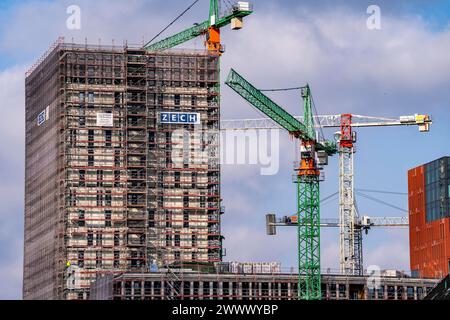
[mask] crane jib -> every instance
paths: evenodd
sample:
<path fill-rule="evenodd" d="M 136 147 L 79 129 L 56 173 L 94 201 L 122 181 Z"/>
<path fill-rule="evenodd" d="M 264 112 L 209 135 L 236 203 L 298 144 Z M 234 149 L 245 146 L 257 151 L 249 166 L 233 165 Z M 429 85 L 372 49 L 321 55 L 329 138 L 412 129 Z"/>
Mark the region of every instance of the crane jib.
<path fill-rule="evenodd" d="M 235 11 L 228 15 L 217 19 L 214 15 L 214 23 L 209 19 L 201 23 L 195 25 L 185 30 L 164 39 L 144 47 L 149 51 L 160 51 L 172 48 L 176 46 L 191 40 L 199 36 L 207 33 L 209 27 L 213 25 L 215 27 L 219 29 L 225 26 L 230 24 L 233 19 L 237 18 L 241 18 L 249 15 L 254 11 Z"/>
<path fill-rule="evenodd" d="M 336 145 L 329 141 L 325 141 L 324 143 L 317 142 L 315 138 L 308 134 L 307 127 L 300 121 L 292 116 L 281 107 L 246 80 L 233 69 L 231 69 L 229 74 L 225 83 L 229 86 L 251 104 L 270 118 L 283 128 L 290 132 L 293 136 L 302 140 L 315 141 L 317 150 L 321 150 L 326 151 L 329 155 L 334 154 L 337 150 Z"/>

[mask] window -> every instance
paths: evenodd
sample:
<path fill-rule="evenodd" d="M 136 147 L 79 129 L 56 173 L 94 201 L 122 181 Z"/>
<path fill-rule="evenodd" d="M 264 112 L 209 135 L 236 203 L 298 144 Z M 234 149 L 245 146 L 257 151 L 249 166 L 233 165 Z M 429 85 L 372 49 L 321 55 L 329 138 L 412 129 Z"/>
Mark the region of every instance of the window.
<path fill-rule="evenodd" d="M 90 77 L 94 76 L 94 74 L 95 70 L 93 66 L 88 66 L 87 71 L 88 69 L 88 76 Z"/>
<path fill-rule="evenodd" d="M 115 232 L 114 235 L 114 244 L 115 246 L 119 246 L 120 244 L 120 234 L 119 232 Z"/>
<path fill-rule="evenodd" d="M 179 251 L 175 251 L 174 254 L 174 259 L 177 261 L 179 261 L 181 257 L 180 252 Z"/>
<path fill-rule="evenodd" d="M 115 150 L 114 162 L 114 166 L 116 167 L 120 167 L 120 150 Z"/>
<path fill-rule="evenodd" d="M 102 187 L 103 185 L 103 170 L 97 170 L 97 187 Z"/>
<path fill-rule="evenodd" d="M 171 228 L 172 226 L 171 218 L 171 214 L 170 212 L 166 212 L 166 226 L 167 228 Z"/>
<path fill-rule="evenodd" d="M 89 142 L 93 142 L 94 140 L 94 130 L 88 130 L 88 140 Z"/>
<path fill-rule="evenodd" d="M 205 206 L 206 208 L 206 198 L 205 196 L 201 196 L 200 199 L 200 207 L 204 208 Z"/>
<path fill-rule="evenodd" d="M 79 185 L 80 187 L 84 187 L 85 185 L 85 172 L 86 174 L 85 170 L 79 170 Z"/>
<path fill-rule="evenodd" d="M 112 137 L 112 131 L 110 130 L 106 130 L 105 133 L 105 146 L 107 147 L 111 147 L 112 143 L 111 145 Z"/>
<path fill-rule="evenodd" d="M 115 268 L 119 268 L 120 260 L 120 252 L 118 251 L 114 251 L 114 256 L 113 267 Z"/>
<path fill-rule="evenodd" d="M 121 93 L 119 92 L 115 92 L 114 95 L 115 104 L 120 104 L 121 102 Z"/>
<path fill-rule="evenodd" d="M 102 245 L 102 241 L 103 239 L 101 231 L 99 231 L 98 233 L 97 231 L 96 238 L 96 244 L 97 246 L 101 246 Z"/>
<path fill-rule="evenodd" d="M 69 206 L 74 207 L 78 206 L 77 205 L 77 199 L 76 192 L 71 190 L 69 190 Z"/>
<path fill-rule="evenodd" d="M 112 213 L 111 215 L 111 210 L 106 210 L 105 213 L 105 227 L 110 227 L 112 226 L 111 217 Z"/>
<path fill-rule="evenodd" d="M 423 287 L 417 287 L 416 289 L 417 293 L 417 297 L 418 299 L 422 299 L 424 294 L 424 292 Z"/>
<path fill-rule="evenodd" d="M 162 94 L 158 95 L 157 103 L 160 107 L 161 106 L 164 104 L 164 96 L 165 95 Z"/>
<path fill-rule="evenodd" d="M 189 213 L 188 211 L 184 211 L 183 214 L 183 227 L 185 228 L 189 228 Z"/>
<path fill-rule="evenodd" d="M 101 193 L 97 192 L 96 199 L 97 206 L 102 206 L 103 204 L 103 195 Z"/>
<path fill-rule="evenodd" d="M 174 102 L 175 106 L 180 106 L 181 102 L 181 98 L 180 94 L 175 94 L 174 97 Z"/>
<path fill-rule="evenodd" d="M 88 166 L 94 166 L 94 156 L 92 155 L 88 155 Z"/>
<path fill-rule="evenodd" d="M 85 211 L 83 210 L 79 210 L 78 213 L 78 226 L 80 227 L 84 227 L 85 225 Z"/>
<path fill-rule="evenodd" d="M 339 285 L 339 297 L 342 298 L 346 298 L 347 294 L 346 296 L 346 285 L 340 284 Z"/>
<path fill-rule="evenodd" d="M 149 143 L 153 143 L 154 145 L 155 141 L 155 132 L 149 132 L 149 137 L 148 135 L 149 139 Z"/>
<path fill-rule="evenodd" d="M 175 241 L 175 246 L 178 247 L 180 246 L 180 236 L 181 235 L 177 234 L 175 236 L 174 243 Z"/>
<path fill-rule="evenodd" d="M 181 174 L 178 170 L 176 173 L 175 171 L 174 178 L 175 183 L 174 186 L 176 188 L 180 188 L 181 186 L 180 182 Z"/>
<path fill-rule="evenodd" d="M 90 103 L 94 103 L 94 94 L 93 92 L 89 92 L 88 95 L 88 102 Z"/>
<path fill-rule="evenodd" d="M 387 288 L 388 300 L 396 299 L 395 298 L 395 287 L 393 286 L 388 286 Z"/>
<path fill-rule="evenodd" d="M 102 253 L 101 251 L 97 251 L 96 254 L 96 266 L 97 268 L 101 268 L 102 266 Z"/>
<path fill-rule="evenodd" d="M 69 132 L 69 141 L 71 146 L 74 147 L 75 144 L 77 139 L 77 135 L 76 130 L 71 129 Z"/>
<path fill-rule="evenodd" d="M 155 211 L 153 210 L 149 210 L 148 215 L 148 226 L 151 228 L 155 227 Z"/>
<path fill-rule="evenodd" d="M 77 260 L 78 267 L 83 268 L 84 266 L 84 251 L 80 250 L 79 252 L 78 250 L 78 262 Z"/>
<path fill-rule="evenodd" d="M 89 231 L 87 235 L 87 244 L 88 246 L 92 246 L 93 244 L 93 232 L 91 231 Z"/>
<path fill-rule="evenodd" d="M 120 188 L 120 172 L 119 170 L 115 170 L 114 173 L 114 187 L 118 188 L 119 186 Z"/>
<path fill-rule="evenodd" d="M 84 127 L 86 123 L 86 121 L 85 116 L 80 116 L 79 119 L 79 125 L 80 127 Z"/>
<path fill-rule="evenodd" d="M 192 247 L 196 247 L 197 245 L 197 235 L 192 235 Z"/>
<path fill-rule="evenodd" d="M 108 206 L 111 206 L 112 204 L 112 200 L 111 191 L 107 190 L 109 191 L 106 191 L 105 200 L 106 204 L 104 205 Z"/>
<path fill-rule="evenodd" d="M 412 287 L 407 287 L 406 294 L 408 300 L 413 300 L 414 298 L 414 288 Z"/>
<path fill-rule="evenodd" d="M 191 106 L 196 106 L 197 104 L 197 96 L 193 95 L 192 94 L 191 101 Z"/>

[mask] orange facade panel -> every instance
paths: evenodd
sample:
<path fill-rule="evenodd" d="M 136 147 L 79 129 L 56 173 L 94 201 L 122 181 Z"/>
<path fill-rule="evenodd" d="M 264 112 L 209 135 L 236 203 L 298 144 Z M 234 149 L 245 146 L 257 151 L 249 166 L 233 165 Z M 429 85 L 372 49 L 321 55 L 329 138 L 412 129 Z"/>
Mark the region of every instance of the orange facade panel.
<path fill-rule="evenodd" d="M 420 166 L 408 171 L 408 189 L 410 252 L 410 268 L 415 276 L 427 278 L 443 278 L 449 273 L 450 255 L 450 218 L 444 218 L 429 222 L 426 221 L 426 196 L 425 171 L 425 166 Z"/>

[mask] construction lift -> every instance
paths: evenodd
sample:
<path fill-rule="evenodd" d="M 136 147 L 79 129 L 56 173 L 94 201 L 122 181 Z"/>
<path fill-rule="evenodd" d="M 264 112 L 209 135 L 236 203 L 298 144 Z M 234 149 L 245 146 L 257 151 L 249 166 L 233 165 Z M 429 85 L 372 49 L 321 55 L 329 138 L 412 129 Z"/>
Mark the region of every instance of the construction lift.
<path fill-rule="evenodd" d="M 420 132 L 428 132 L 432 123 L 431 116 L 418 114 L 405 116 L 401 116 L 397 119 L 346 114 L 340 115 L 331 115 L 315 116 L 316 127 L 329 128 L 337 128 L 341 129 L 334 136 L 339 143 L 339 219 L 338 223 L 321 223 L 325 227 L 339 227 L 340 233 L 339 245 L 340 249 L 340 273 L 348 275 L 363 275 L 363 269 L 362 230 L 368 231 L 371 226 L 381 227 L 385 226 L 392 227 L 401 227 L 406 225 L 403 217 L 364 217 L 360 218 L 356 209 L 354 195 L 354 171 L 353 167 L 356 138 L 354 128 L 361 127 L 411 126 L 418 126 Z M 269 118 L 261 119 L 225 120 L 221 122 L 221 130 L 271 129 L 279 129 L 279 125 Z M 273 226 L 280 225 L 292 226 L 297 224 L 291 217 L 278 219 L 269 215 L 266 220 Z M 297 120 L 302 121 L 304 117 L 296 117 Z M 268 230 L 272 230 L 268 225 Z M 372 224 L 367 223 L 371 220 Z"/>
<path fill-rule="evenodd" d="M 320 246 L 320 200 L 319 185 L 321 164 L 327 164 L 327 158 L 337 152 L 337 148 L 334 142 L 326 140 L 319 141 L 316 134 L 312 108 L 312 99 L 309 86 L 302 87 L 301 93 L 304 103 L 304 117 L 302 122 L 296 119 L 259 90 L 252 85 L 235 71 L 232 68 L 225 83 L 256 108 L 267 116 L 280 126 L 288 131 L 291 136 L 302 141 L 300 149 L 301 161 L 300 165 L 297 169 L 297 176 L 296 180 L 297 188 L 298 254 L 299 271 L 298 290 L 298 298 L 306 300 L 321 300 Z"/>

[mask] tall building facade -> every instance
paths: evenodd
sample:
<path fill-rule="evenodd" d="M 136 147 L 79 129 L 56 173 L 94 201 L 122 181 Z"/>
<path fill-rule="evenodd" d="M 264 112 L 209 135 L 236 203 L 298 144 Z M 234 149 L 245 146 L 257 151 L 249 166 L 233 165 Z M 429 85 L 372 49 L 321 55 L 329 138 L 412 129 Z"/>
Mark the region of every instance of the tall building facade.
<path fill-rule="evenodd" d="M 413 169 L 409 170 L 408 175 L 409 213 L 410 255 L 410 265 L 413 276 L 435 278 L 443 278 L 449 273 L 450 265 L 450 157 L 444 157 Z"/>
<path fill-rule="evenodd" d="M 219 73 L 219 57 L 204 51 L 177 51 L 150 53 L 141 48 L 79 45 L 59 41 L 26 76 L 26 178 L 24 272 L 23 299 L 87 299 L 91 281 L 100 273 L 142 272 L 180 263 L 209 263 L 221 261 L 222 255 L 220 180 L 219 148 L 220 98 Z"/>

